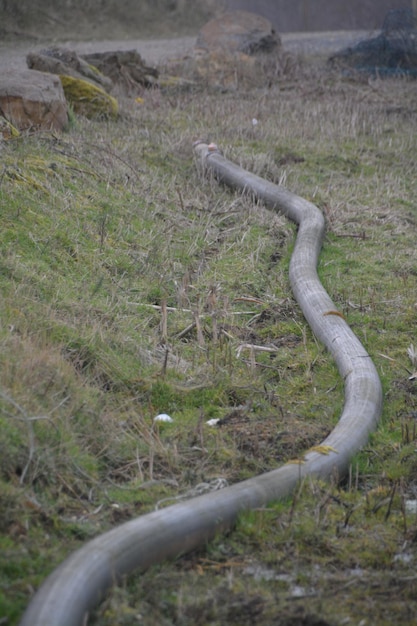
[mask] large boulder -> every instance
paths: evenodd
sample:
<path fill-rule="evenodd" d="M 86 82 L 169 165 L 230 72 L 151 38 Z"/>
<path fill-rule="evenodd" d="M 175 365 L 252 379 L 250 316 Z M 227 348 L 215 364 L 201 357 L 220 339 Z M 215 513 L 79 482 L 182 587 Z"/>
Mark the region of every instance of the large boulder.
<path fill-rule="evenodd" d="M 139 53 L 135 49 L 124 51 L 120 50 L 82 55 L 83 60 L 100 71 L 101 74 L 110 79 L 116 90 L 122 94 L 131 95 L 135 95 L 141 92 L 144 88 L 155 87 L 159 74 L 157 69 L 146 65 Z"/>
<path fill-rule="evenodd" d="M 218 18 L 211 19 L 200 31 L 197 37 L 193 55 L 188 64 L 192 71 L 192 78 L 209 86 L 230 89 L 237 89 L 263 86 L 269 82 L 267 63 L 272 64 L 276 67 L 280 66 L 283 54 L 280 37 L 275 31 L 271 22 L 259 15 L 244 11 L 231 11 L 223 14 Z"/>
<path fill-rule="evenodd" d="M 345 70 L 350 68 L 363 73 L 382 76 L 405 75 L 417 77 L 417 19 L 411 10 L 407 9 L 389 11 L 384 21 L 381 33 L 375 37 L 358 42 L 355 46 L 344 49 L 329 58 L 330 65 Z"/>
<path fill-rule="evenodd" d="M 33 70 L 24 70 L 17 72 L 13 70 L 0 72 L 0 114 L 15 127 L 20 130 L 63 130 L 68 123 L 68 108 L 63 89 L 59 77 Z"/>
<path fill-rule="evenodd" d="M 32 52 L 27 55 L 26 60 L 28 68 L 59 75 L 66 75 L 85 80 L 96 86 L 104 89 L 109 92 L 113 85 L 111 80 L 82 58 L 74 51 L 63 47 L 54 46 L 44 49 L 39 52 Z"/>
<path fill-rule="evenodd" d="M 235 90 L 261 86 L 266 82 L 262 72 L 256 63 L 254 57 L 241 52 L 236 52 L 232 53 L 221 50 L 214 50 L 207 52 L 196 52 L 193 59 L 193 79 L 208 86 L 218 88 L 229 90 Z"/>
<path fill-rule="evenodd" d="M 58 75 L 62 85 L 66 99 L 71 105 L 75 113 L 91 118 L 102 117 L 118 117 L 118 102 L 108 92 L 112 90 L 113 82 L 111 78 L 101 73 L 99 69 L 82 58 L 74 51 L 64 47 L 53 46 L 42 50 L 38 53 L 29 53 L 26 59 L 29 67 L 40 71 Z"/>
<path fill-rule="evenodd" d="M 280 37 L 275 31 L 270 21 L 259 15 L 244 11 L 231 11 L 209 21 L 199 32 L 196 42 L 196 48 L 208 51 L 221 50 L 230 53 L 243 53 L 249 55 L 272 52 L 281 46 Z"/>
<path fill-rule="evenodd" d="M 102 52 L 84 55 L 80 55 L 73 50 L 63 47 L 53 46 L 37 52 L 32 52 L 27 55 L 27 64 L 29 68 L 60 75 L 68 76 L 86 81 L 109 92 L 121 95 L 138 95 L 144 88 L 156 86 L 158 75 L 157 69 L 147 66 L 140 55 L 136 50 Z"/>

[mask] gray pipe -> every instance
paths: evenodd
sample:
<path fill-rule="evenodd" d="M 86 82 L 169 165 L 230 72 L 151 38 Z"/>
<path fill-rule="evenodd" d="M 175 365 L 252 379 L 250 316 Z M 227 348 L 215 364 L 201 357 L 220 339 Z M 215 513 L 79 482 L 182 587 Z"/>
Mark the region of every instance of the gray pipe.
<path fill-rule="evenodd" d="M 316 270 L 324 229 L 324 218 L 314 205 L 282 188 L 249 173 L 225 159 L 214 147 L 199 142 L 194 148 L 204 169 L 229 186 L 251 194 L 271 209 L 280 212 L 298 224 L 299 230 L 290 265 L 290 280 L 294 294 L 312 330 L 333 355 L 345 384 L 345 403 L 339 422 L 329 436 L 317 448 L 305 453 L 304 462 L 288 463 L 277 469 L 221 490 L 134 519 L 92 540 L 65 560 L 45 581 L 30 603 L 21 621 L 21 626 L 80 626 L 85 624 L 89 612 L 100 602 L 106 590 L 122 577 L 133 571 L 144 571 L 152 565 L 188 552 L 209 541 L 217 534 L 231 528 L 242 511 L 259 507 L 290 494 L 304 476 L 316 476 L 325 479 L 346 475 L 352 455 L 368 441 L 369 433 L 375 429 L 381 413 L 382 395 L 379 377 L 369 356 L 340 314 L 319 281 Z"/>

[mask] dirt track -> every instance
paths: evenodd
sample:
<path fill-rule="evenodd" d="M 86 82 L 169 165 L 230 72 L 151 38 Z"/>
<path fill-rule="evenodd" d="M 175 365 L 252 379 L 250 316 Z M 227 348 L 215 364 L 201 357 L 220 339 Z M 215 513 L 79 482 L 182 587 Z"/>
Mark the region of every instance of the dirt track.
<path fill-rule="evenodd" d="M 71 48 L 82 54 L 107 51 L 116 49 L 121 50 L 137 49 L 146 63 L 152 65 L 161 63 L 165 60 L 183 56 L 192 50 L 196 37 L 184 37 L 172 39 L 132 40 L 109 40 L 85 42 L 62 41 L 61 44 Z M 281 35 L 282 42 L 284 49 L 295 54 L 328 56 L 338 50 L 369 37 L 371 33 L 367 31 L 337 31 L 333 32 L 305 33 L 285 33 Z M 5 44 L 0 44 L 0 69 L 21 69 L 26 67 L 26 56 L 29 51 L 38 50 L 48 44 L 16 41 Z"/>

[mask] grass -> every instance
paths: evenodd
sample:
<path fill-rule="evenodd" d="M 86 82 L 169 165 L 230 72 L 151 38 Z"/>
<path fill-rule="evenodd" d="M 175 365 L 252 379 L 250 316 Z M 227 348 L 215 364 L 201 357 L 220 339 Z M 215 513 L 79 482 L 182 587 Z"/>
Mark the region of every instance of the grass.
<path fill-rule="evenodd" d="M 269 88 L 222 89 L 175 87 L 145 92 L 143 104 L 125 100 L 117 122 L 76 119 L 68 133 L 30 135 L 2 144 L 0 262 L 0 533 L 0 613 L 5 624 L 16 624 L 33 592 L 62 559 L 90 538 L 117 524 L 194 493 L 199 485 L 230 484 L 278 466 L 319 442 L 337 421 L 343 402 L 343 385 L 327 353 L 314 339 L 290 293 L 287 269 L 296 229 L 284 219 L 202 177 L 192 157 L 193 138 L 218 141 L 226 157 L 318 204 L 329 224 L 318 268 L 323 284 L 373 358 L 383 382 L 385 402 L 382 423 L 364 450 L 352 460 L 351 473 L 341 486 L 306 480 L 292 498 L 242 515 L 235 530 L 193 554 L 133 577 L 111 593 L 91 618 L 91 624 L 321 624 L 409 624 L 416 612 L 417 519 L 409 503 L 417 498 L 417 390 L 407 349 L 415 342 L 417 189 L 415 113 L 416 83 L 404 79 L 364 82 L 301 64 L 296 73 L 282 77 Z M 156 428 L 153 417 L 168 412 L 174 423 Z M 273 353 L 244 348 L 247 344 L 274 348 Z M 219 428 L 205 424 L 214 417 L 223 420 Z"/>
<path fill-rule="evenodd" d="M 190 34 L 194 36 L 196 31 L 210 19 L 223 4 L 215 0 L 182 0 L 178 1 L 164 0 L 142 0 L 139 4 L 133 0 L 125 0 L 121 3 L 114 0 L 103 0 L 98 7 L 94 0 L 85 2 L 75 0 L 70 5 L 64 0 L 40 0 L 36 11 L 29 0 L 21 0 L 18 6 L 2 3 L 0 10 L 3 38 L 16 40 L 17 37 L 39 40 L 70 40 L 75 41 L 136 38 L 163 37 L 171 38 Z"/>

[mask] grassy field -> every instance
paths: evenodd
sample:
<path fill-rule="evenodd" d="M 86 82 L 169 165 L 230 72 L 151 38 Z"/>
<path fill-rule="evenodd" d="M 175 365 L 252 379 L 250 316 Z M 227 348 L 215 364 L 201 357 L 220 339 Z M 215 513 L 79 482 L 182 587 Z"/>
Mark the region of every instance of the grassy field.
<path fill-rule="evenodd" d="M 202 177 L 193 159 L 192 144 L 196 138 L 217 142 L 228 158 L 316 203 L 325 213 L 328 227 L 318 270 L 323 284 L 373 358 L 384 386 L 384 418 L 368 446 L 352 460 L 351 473 L 342 485 L 305 481 L 291 499 L 242 515 L 234 531 L 193 554 L 152 569 L 115 589 L 88 622 L 97 625 L 333 625 L 409 625 L 417 612 L 417 384 L 412 375 L 417 366 L 416 318 L 417 314 L 417 168 L 416 81 L 344 77 L 304 60 L 282 75 L 265 77 L 266 87 L 241 82 L 224 90 L 198 85 L 147 91 L 141 101 L 123 100 L 118 121 L 75 119 L 66 133 L 29 135 L 0 144 L 0 287 L 0 624 L 15 625 L 38 585 L 69 553 L 97 534 L 155 508 L 273 469 L 321 440 L 336 423 L 343 403 L 343 384 L 329 355 L 315 340 L 290 293 L 287 270 L 296 228 L 284 219 Z M 158 413 L 168 413 L 174 422 L 157 426 L 153 420 Z"/>
<path fill-rule="evenodd" d="M 195 35 L 199 28 L 223 6 L 222 0 L 140 0 L 72 0 L 38 0 L 35 6 L 31 0 L 20 0 L 16 2 L 8 0 L 1 0 L 0 5 L 0 35 L 7 40 L 22 37 L 37 40 L 78 40 L 85 41 L 112 39 L 163 37 L 174 37 L 189 34 Z"/>

